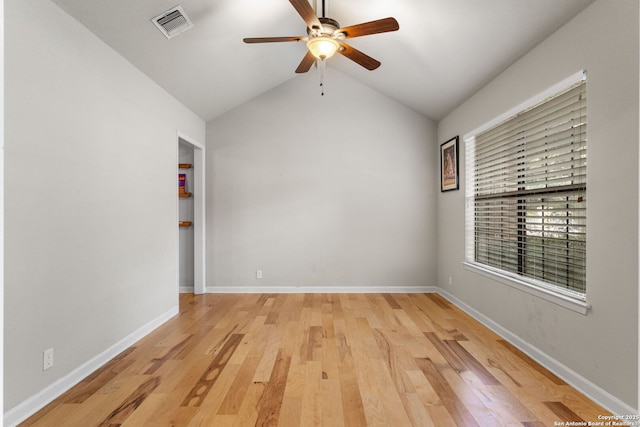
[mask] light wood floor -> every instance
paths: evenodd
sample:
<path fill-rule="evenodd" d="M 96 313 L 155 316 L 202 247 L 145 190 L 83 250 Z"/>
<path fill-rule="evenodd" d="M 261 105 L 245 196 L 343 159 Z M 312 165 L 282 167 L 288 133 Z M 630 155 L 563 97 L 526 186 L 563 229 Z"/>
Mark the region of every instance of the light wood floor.
<path fill-rule="evenodd" d="M 180 314 L 162 326 L 26 421 L 25 426 L 293 426 L 303 425 L 352 426 L 554 426 L 554 422 L 595 421 L 607 412 L 437 294 L 367 294 L 181 295 L 180 299 Z"/>

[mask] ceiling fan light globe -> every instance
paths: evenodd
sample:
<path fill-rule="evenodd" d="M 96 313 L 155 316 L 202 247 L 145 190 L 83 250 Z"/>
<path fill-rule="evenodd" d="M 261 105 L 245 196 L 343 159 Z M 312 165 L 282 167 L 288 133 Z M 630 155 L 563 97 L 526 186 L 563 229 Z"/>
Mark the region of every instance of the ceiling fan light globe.
<path fill-rule="evenodd" d="M 339 43 L 332 38 L 324 36 L 320 36 L 318 37 L 310 38 L 307 43 L 307 47 L 312 54 L 317 58 L 322 60 L 327 59 L 334 55 L 339 48 Z"/>

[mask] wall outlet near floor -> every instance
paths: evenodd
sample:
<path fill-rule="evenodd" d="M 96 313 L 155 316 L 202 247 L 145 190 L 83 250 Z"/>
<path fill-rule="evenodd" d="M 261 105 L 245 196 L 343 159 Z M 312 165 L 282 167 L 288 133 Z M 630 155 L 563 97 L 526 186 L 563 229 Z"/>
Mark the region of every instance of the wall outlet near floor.
<path fill-rule="evenodd" d="M 263 278 L 263 274 L 262 270 L 256 270 L 256 279 L 261 279 Z"/>
<path fill-rule="evenodd" d="M 452 285 L 452 276 L 449 276 L 449 285 Z"/>
<path fill-rule="evenodd" d="M 43 352 L 43 371 L 46 370 L 50 369 L 54 364 L 54 350 L 53 348 L 49 348 Z"/>

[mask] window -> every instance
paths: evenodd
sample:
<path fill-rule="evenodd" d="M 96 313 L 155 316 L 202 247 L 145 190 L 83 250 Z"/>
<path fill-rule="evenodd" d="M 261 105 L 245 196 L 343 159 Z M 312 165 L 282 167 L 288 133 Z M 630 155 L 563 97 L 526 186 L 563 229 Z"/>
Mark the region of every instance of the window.
<path fill-rule="evenodd" d="M 583 72 L 517 109 L 514 114 L 504 115 L 465 137 L 467 168 L 466 263 L 477 266 L 550 293 L 582 301 L 586 301 L 586 209 L 587 137 L 586 82 Z"/>

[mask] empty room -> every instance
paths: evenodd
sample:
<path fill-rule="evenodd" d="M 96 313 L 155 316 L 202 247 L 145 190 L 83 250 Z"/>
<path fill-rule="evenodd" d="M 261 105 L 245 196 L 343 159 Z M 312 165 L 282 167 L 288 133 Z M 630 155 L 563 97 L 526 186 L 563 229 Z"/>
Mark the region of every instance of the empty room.
<path fill-rule="evenodd" d="M 3 313 L 2 413 L 5 426 L 503 426 L 640 425 L 638 351 L 640 6 L 637 0 L 187 0 L 3 0 Z"/>

